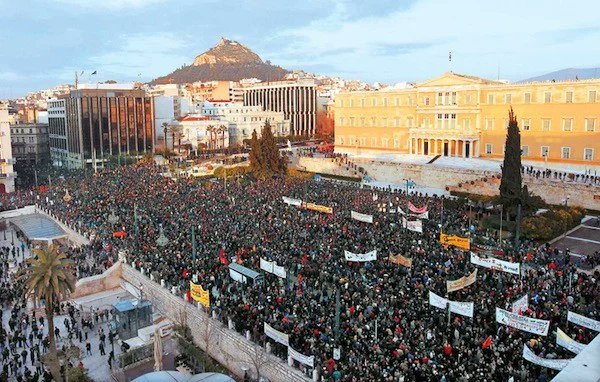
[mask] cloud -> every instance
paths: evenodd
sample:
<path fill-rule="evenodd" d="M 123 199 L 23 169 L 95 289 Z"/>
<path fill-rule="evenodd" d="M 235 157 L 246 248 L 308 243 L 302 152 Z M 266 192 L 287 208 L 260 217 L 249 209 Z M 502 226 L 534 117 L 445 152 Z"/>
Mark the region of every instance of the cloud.
<path fill-rule="evenodd" d="M 123 35 L 119 37 L 117 41 L 110 41 L 106 46 L 110 49 L 102 54 L 90 57 L 89 61 L 91 70 L 98 70 L 98 77 L 112 76 L 123 77 L 136 80 L 139 72 L 142 80 L 148 80 L 168 73 L 192 58 L 187 55 L 187 51 L 190 46 L 189 37 L 168 32 L 163 32 L 152 35 L 144 34 Z"/>
<path fill-rule="evenodd" d="M 137 9 L 150 6 L 159 3 L 166 1 L 164 0 L 53 0 L 68 6 L 74 6 L 89 10 L 108 10 Z"/>

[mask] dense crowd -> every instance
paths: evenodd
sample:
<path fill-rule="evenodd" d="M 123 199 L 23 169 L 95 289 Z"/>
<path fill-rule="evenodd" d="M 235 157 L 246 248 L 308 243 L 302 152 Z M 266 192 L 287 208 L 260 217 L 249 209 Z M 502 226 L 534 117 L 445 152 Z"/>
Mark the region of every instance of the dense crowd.
<path fill-rule="evenodd" d="M 446 296 L 445 280 L 454 280 L 475 270 L 466 251 L 441 246 L 438 240 L 441 225 L 445 232 L 466 233 L 469 229 L 469 209 L 464 202 L 399 192 L 373 191 L 342 184 L 307 181 L 291 178 L 252 182 L 243 178 L 223 184 L 162 177 L 154 166 L 133 166 L 101 172 L 83 179 L 74 176 L 58 181 L 36 201 L 69 224 L 94 238 L 93 245 L 80 250 L 79 257 L 96 261 L 81 261 L 80 275 L 110 266 L 120 248 L 126 251 L 129 262 L 181 292 L 187 291 L 192 278 L 211 291 L 211 307 L 222 320 L 232 319 L 237 331 L 250 331 L 252 339 L 264 345 L 263 321 L 290 336 L 290 346 L 306 355 L 313 355 L 324 381 L 506 381 L 512 377 L 516 381 L 545 381 L 557 372 L 526 361 L 521 355 L 525 343 L 542 358 L 571 358 L 575 355 L 556 345 L 553 332 L 558 326 L 580 342 L 588 343 L 596 334 L 580 326 L 565 325 L 568 310 L 599 320 L 597 274 L 575 273 L 573 264 L 557 256 L 550 246 L 537 247 L 525 240 L 518 251 L 506 251 L 504 259 L 524 263 L 522 276 L 480 269 L 476 284 L 450 294 L 451 300 L 475 302 L 474 319 L 453 314 L 449 321 L 446 312 L 428 305 L 428 290 Z M 495 323 L 495 307 L 505 308 L 527 292 L 530 308 L 522 314 L 551 321 L 551 331 L 546 338 Z M 287 280 L 265 273 L 263 283 L 239 283 L 230 278 L 227 265 L 231 260 L 258 271 L 261 257 L 276 262 L 287 270 Z M 429 219 L 423 223 L 423 234 L 401 228 L 398 206 L 406 211 L 408 199 L 416 206 L 428 205 Z M 286 205 L 281 201 L 282 195 L 333 207 L 334 214 L 323 214 Z M 351 263 L 344 261 L 344 250 L 363 254 L 376 248 L 378 260 L 365 263 Z M 412 268 L 406 268 L 385 260 L 391 254 L 412 258 Z M 374 225 L 350 219 L 351 210 L 374 215 Z M 191 226 L 195 227 L 198 257 L 192 259 Z M 163 248 L 156 241 L 162 228 L 169 241 Z M 272 343 L 274 353 L 287 354 L 284 346 Z M 483 349 L 482 342 L 492 335 L 492 345 Z M 116 231 L 127 232 L 124 240 L 113 236 Z M 339 328 L 336 324 L 337 294 L 339 298 Z M 335 348 L 341 348 L 339 360 L 332 357 Z M 65 202 L 66 189 L 73 200 Z"/>

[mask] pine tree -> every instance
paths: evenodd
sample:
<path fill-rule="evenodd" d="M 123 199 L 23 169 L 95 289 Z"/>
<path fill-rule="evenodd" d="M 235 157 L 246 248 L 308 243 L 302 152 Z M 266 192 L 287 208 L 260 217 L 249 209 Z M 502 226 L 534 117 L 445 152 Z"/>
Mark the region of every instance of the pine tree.
<path fill-rule="evenodd" d="M 250 145 L 249 159 L 252 172 L 259 178 L 262 174 L 263 165 L 262 163 L 261 146 L 257 136 L 256 130 L 253 130 Z"/>
<path fill-rule="evenodd" d="M 521 158 L 520 135 L 517 119 L 511 106 L 509 113 L 509 122 L 507 130 L 504 159 L 502 170 L 502 177 L 500 187 L 500 201 L 507 213 L 514 215 L 518 205 L 522 203 L 522 195 L 523 189 L 522 185 L 521 164 Z"/>
<path fill-rule="evenodd" d="M 279 164 L 280 160 L 279 155 L 279 151 L 274 137 L 271 128 L 270 123 L 267 121 L 263 127 L 260 141 L 261 143 L 261 150 L 265 163 L 265 171 L 270 174 L 279 173 Z"/>

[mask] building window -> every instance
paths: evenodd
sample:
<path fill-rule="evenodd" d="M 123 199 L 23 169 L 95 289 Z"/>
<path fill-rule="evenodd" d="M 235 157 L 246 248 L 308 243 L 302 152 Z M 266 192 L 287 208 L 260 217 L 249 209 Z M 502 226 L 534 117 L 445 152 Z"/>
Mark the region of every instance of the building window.
<path fill-rule="evenodd" d="M 393 147 L 395 148 L 399 148 L 399 141 L 398 139 L 394 139 L 393 142 Z"/>
<path fill-rule="evenodd" d="M 344 145 L 344 138 L 345 137 L 342 136 L 338 137 L 339 141 L 340 146 L 341 145 Z"/>
<path fill-rule="evenodd" d="M 376 147 L 377 145 L 377 138 L 373 137 L 371 139 L 371 147 Z"/>
<path fill-rule="evenodd" d="M 594 132 L 595 130 L 595 119 L 591 118 L 587 118 L 585 121 L 585 131 L 588 132 Z"/>
<path fill-rule="evenodd" d="M 569 118 L 565 118 L 564 120 L 563 118 L 563 131 L 572 131 L 572 129 L 573 119 Z"/>
<path fill-rule="evenodd" d="M 545 92 L 544 97 L 544 102 L 546 103 L 550 103 L 551 101 L 551 92 Z"/>
<path fill-rule="evenodd" d="M 573 92 L 571 91 L 567 91 L 566 94 L 566 103 L 572 103 L 573 101 Z"/>
<path fill-rule="evenodd" d="M 541 146 L 541 156 L 545 158 L 549 156 L 549 146 Z"/>
<path fill-rule="evenodd" d="M 510 94 L 505 94 L 505 104 L 511 104 L 512 100 L 512 95 Z"/>
<path fill-rule="evenodd" d="M 588 97 L 588 102 L 592 103 L 596 102 L 596 91 L 594 90 L 590 91 L 589 90 Z"/>
<path fill-rule="evenodd" d="M 398 97 L 397 96 L 394 100 L 394 102 L 396 107 L 400 106 L 400 101 Z"/>
<path fill-rule="evenodd" d="M 425 97 L 424 100 L 424 102 L 425 106 L 429 106 L 430 102 L 430 101 L 429 97 Z"/>
<path fill-rule="evenodd" d="M 360 127 L 365 127 L 365 119 L 366 118 L 362 117 L 360 119 Z"/>
<path fill-rule="evenodd" d="M 361 137 L 360 140 L 360 146 L 365 147 L 366 145 L 366 139 L 365 137 Z"/>
<path fill-rule="evenodd" d="M 377 100 L 376 98 L 372 98 L 372 106 L 377 106 Z"/>
<path fill-rule="evenodd" d="M 354 121 L 354 117 L 350 117 L 349 120 L 350 118 L 350 126 L 354 127 L 355 126 Z"/>
<path fill-rule="evenodd" d="M 551 120 L 549 119 L 542 119 L 542 131 L 544 131 L 546 132 L 551 130 Z"/>
<path fill-rule="evenodd" d="M 408 119 L 407 117 L 407 126 L 408 128 L 412 128 L 413 126 L 413 120 L 410 116 Z"/>
<path fill-rule="evenodd" d="M 386 107 L 387 107 L 387 98 L 383 98 L 383 106 Z"/>
<path fill-rule="evenodd" d="M 443 103 L 443 93 L 439 92 L 437 94 L 437 100 L 436 105 L 442 105 Z"/>
<path fill-rule="evenodd" d="M 452 97 L 451 100 L 452 105 L 456 105 L 457 103 L 457 92 L 452 92 L 451 97 Z"/>
<path fill-rule="evenodd" d="M 365 102 L 364 98 L 360 100 L 360 107 L 364 107 L 365 106 Z"/>
<path fill-rule="evenodd" d="M 489 118 L 485 120 L 487 121 L 486 122 L 485 129 L 487 130 L 491 130 L 493 129 L 494 121 L 493 119 Z"/>
<path fill-rule="evenodd" d="M 373 117 L 371 119 L 371 127 L 375 127 L 377 126 L 376 119 L 377 118 Z"/>
<path fill-rule="evenodd" d="M 382 121 L 382 125 L 383 127 L 387 127 L 388 126 L 387 122 L 387 118 L 382 118 L 381 121 Z"/>
<path fill-rule="evenodd" d="M 529 131 L 530 129 L 530 119 L 523 119 L 522 122 L 523 130 L 525 131 Z"/>
<path fill-rule="evenodd" d="M 529 149 L 527 145 L 525 145 L 521 147 L 521 154 L 524 158 L 525 157 L 529 156 Z"/>
<path fill-rule="evenodd" d="M 585 148 L 584 151 L 584 160 L 587 161 L 592 161 L 594 156 L 594 149 L 592 148 Z"/>
<path fill-rule="evenodd" d="M 488 104 L 493 104 L 494 102 L 494 98 L 493 94 L 488 94 L 487 101 Z"/>
<path fill-rule="evenodd" d="M 531 93 L 525 93 L 524 96 L 524 103 L 528 104 L 531 103 Z"/>
<path fill-rule="evenodd" d="M 493 145 L 488 143 L 487 145 L 486 143 L 485 150 L 486 154 L 492 154 L 492 151 Z"/>
<path fill-rule="evenodd" d="M 344 117 L 340 117 L 340 126 L 345 126 L 345 121 Z M 252 120 L 254 120 L 253 117 Z"/>
<path fill-rule="evenodd" d="M 340 107 L 343 108 L 344 106 L 344 100 L 342 99 L 340 99 Z"/>
<path fill-rule="evenodd" d="M 382 147 L 383 147 L 387 148 L 388 146 L 389 139 L 387 138 L 382 138 Z"/>
<path fill-rule="evenodd" d="M 395 119 L 395 127 L 400 127 L 400 119 L 401 118 L 397 117 Z"/>
<path fill-rule="evenodd" d="M 562 159 L 570 159 L 570 154 L 571 148 L 569 147 L 562 147 L 561 150 L 561 155 Z"/>

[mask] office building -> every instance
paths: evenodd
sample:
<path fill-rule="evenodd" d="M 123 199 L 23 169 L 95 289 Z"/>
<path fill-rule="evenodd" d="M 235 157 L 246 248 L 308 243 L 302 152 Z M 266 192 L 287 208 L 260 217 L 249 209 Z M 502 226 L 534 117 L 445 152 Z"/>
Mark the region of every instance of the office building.
<path fill-rule="evenodd" d="M 12 153 L 16 163 L 27 165 L 31 164 L 40 165 L 46 164 L 50 162 L 49 130 L 47 124 L 39 123 L 23 123 L 10 126 L 11 134 Z"/>
<path fill-rule="evenodd" d="M 12 156 L 11 140 L 9 120 L 8 109 L 7 105 L 0 103 L 0 193 L 7 193 L 14 192 L 14 186 L 16 174 L 14 172 L 13 168 L 14 160 Z"/>

